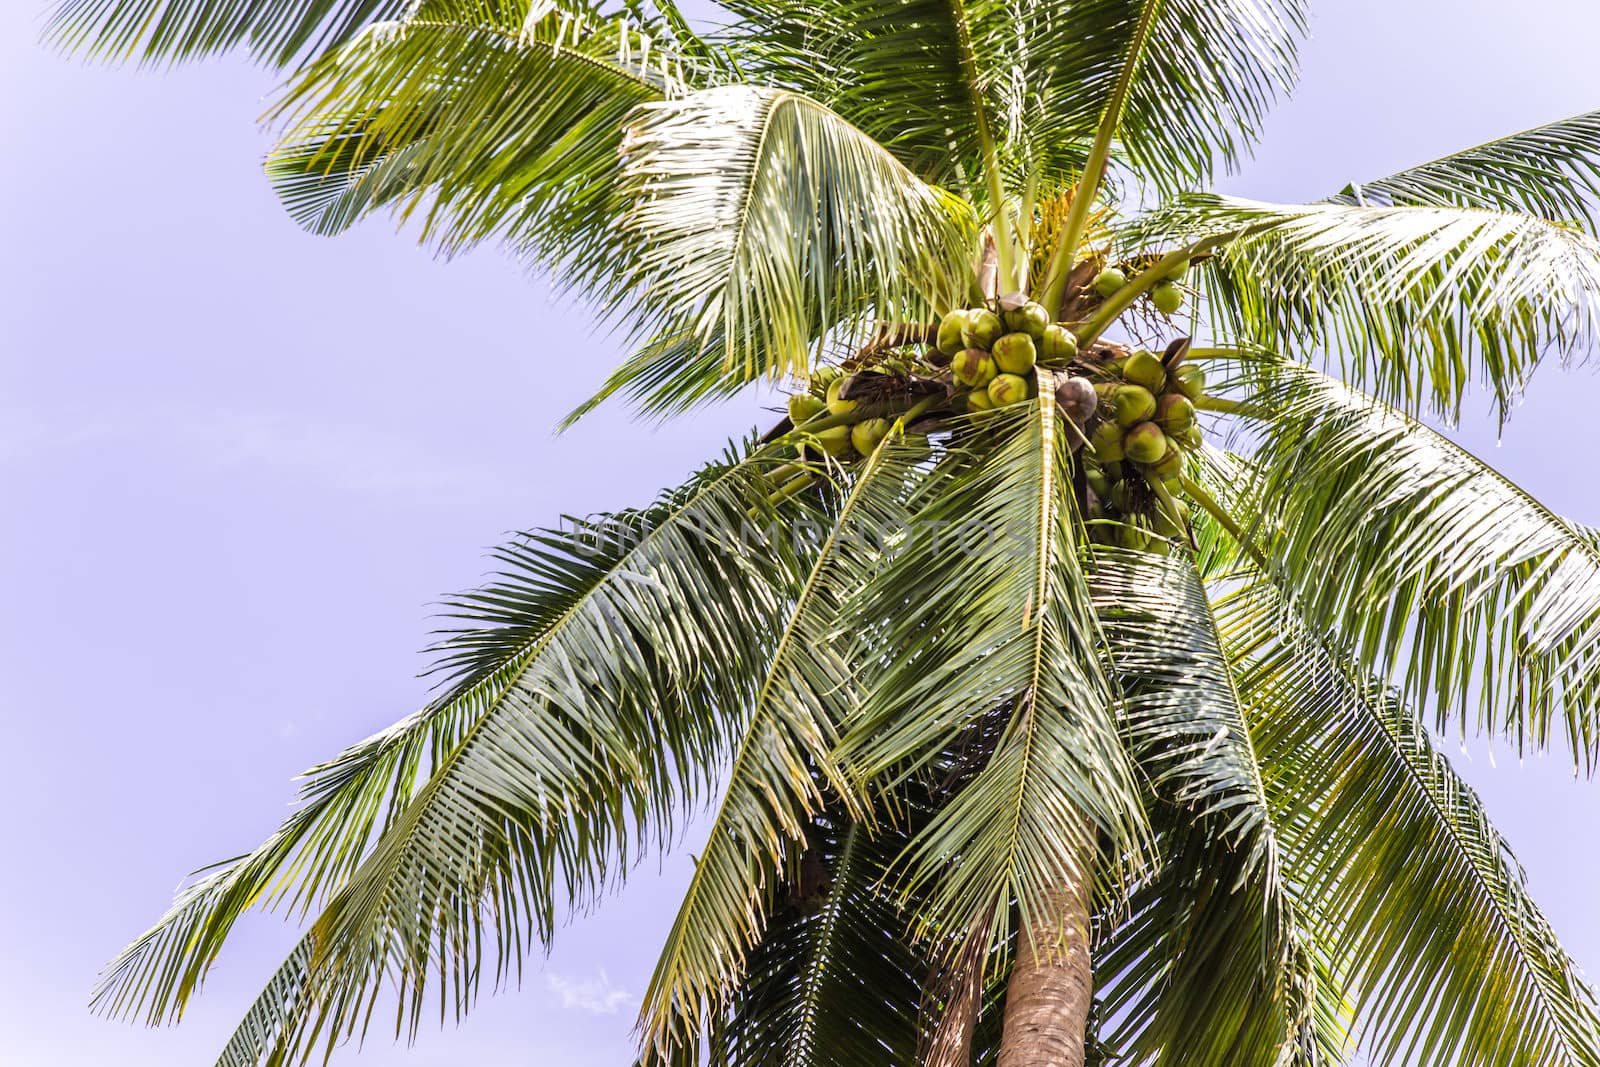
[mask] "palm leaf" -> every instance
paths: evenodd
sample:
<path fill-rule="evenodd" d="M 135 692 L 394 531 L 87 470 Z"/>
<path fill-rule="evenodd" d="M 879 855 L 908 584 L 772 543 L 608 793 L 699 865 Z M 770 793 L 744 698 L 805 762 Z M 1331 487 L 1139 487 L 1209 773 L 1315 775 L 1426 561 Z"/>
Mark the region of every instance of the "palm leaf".
<path fill-rule="evenodd" d="M 916 178 L 871 139 L 822 105 L 789 92 L 729 85 L 643 105 L 627 134 L 622 194 L 626 206 L 616 232 L 618 254 L 627 267 L 622 284 L 605 302 L 632 315 L 636 333 L 695 337 L 703 350 L 721 347 L 721 377 L 741 384 L 765 375 L 806 371 L 815 340 L 841 322 L 852 322 L 870 311 L 888 320 L 923 321 L 965 293 L 972 283 L 967 251 L 972 225 L 963 204 Z"/>
<path fill-rule="evenodd" d="M 969 754 L 976 767 L 914 839 L 897 865 L 900 892 L 922 901 L 915 917 L 919 934 L 944 944 L 964 945 L 975 935 L 998 948 L 1010 937 L 1013 906 L 1022 928 L 1040 932 L 1057 926 L 1050 904 L 1058 887 L 1075 883 L 1102 833 L 1115 855 L 1135 852 L 1145 832 L 1141 802 L 1112 713 L 1112 697 L 1100 665 L 1097 633 L 1078 561 L 1068 463 L 1068 434 L 1048 388 L 1042 398 L 987 417 L 995 445 L 938 483 L 890 560 L 867 580 L 857 603 L 857 631 L 869 635 L 860 661 L 870 665 L 862 712 L 840 746 L 840 761 L 859 781 L 887 786 L 927 769 L 948 751 L 964 749 L 973 729 L 987 727 L 987 738 Z"/>
<path fill-rule="evenodd" d="M 517 648 L 521 653 L 478 694 L 468 727 L 331 901 L 239 1030 L 229 1056 L 287 1057 L 365 1030 L 374 998 L 384 984 L 398 997 L 397 1028 L 413 1033 L 420 1024 L 430 975 L 458 1014 L 467 1010 L 485 973 L 514 978 L 531 936 L 547 939 L 562 910 L 583 907 L 623 875 L 639 850 L 671 841 L 678 821 L 711 786 L 740 726 L 725 710 L 747 702 L 770 646 L 771 621 L 792 590 L 795 562 L 780 539 L 760 556 L 744 552 L 749 508 L 759 508 L 771 484 L 746 462 L 726 467 L 699 481 L 652 524 L 602 524 L 596 531 L 627 546 L 602 577 L 545 628 L 521 630 L 519 599 L 538 586 L 538 568 L 562 569 L 583 546 L 546 534 L 514 552 L 506 580 L 459 603 L 474 625 L 452 636 L 446 645 L 446 669 L 481 670 Z"/>
<path fill-rule="evenodd" d="M 841 724 L 852 716 L 859 698 L 846 650 L 835 630 L 841 604 L 876 557 L 879 533 L 902 526 L 906 482 L 914 476 L 918 451 L 901 446 L 892 436 L 883 441 L 857 472 L 827 535 L 811 559 L 807 578 L 776 624 L 776 644 L 746 713 L 739 716 L 742 732 L 722 800 L 640 1009 L 640 1025 L 647 1046 L 662 1060 L 670 1059 L 675 1048 L 695 1045 L 704 1020 L 717 1016 L 736 991 L 748 950 L 760 941 L 771 890 L 783 865 L 804 847 L 806 823 L 822 809 L 825 785 L 846 813 L 859 816 L 863 808 L 834 767 L 832 756 Z"/>
<path fill-rule="evenodd" d="M 1477 379 L 1491 388 L 1504 415 L 1546 350 L 1572 351 L 1592 335 L 1600 287 L 1600 244 L 1576 228 L 1521 214 L 1475 208 L 1268 204 L 1214 196 L 1189 196 L 1162 209 L 1133 228 L 1138 239 L 1214 251 L 1208 270 L 1217 325 L 1227 333 L 1287 353 L 1320 346 L 1336 358 L 1347 380 L 1414 414 L 1427 405 L 1448 419 L 1457 416 L 1465 390 Z"/>
<path fill-rule="evenodd" d="M 336 47 L 373 21 L 398 17 L 411 0 L 127 0 L 62 0 L 53 12 L 46 33 L 55 44 L 105 60 L 137 59 L 152 63 L 186 61 L 245 47 L 258 61 L 280 68 Z"/>
<path fill-rule="evenodd" d="M 1279 869 L 1277 836 L 1245 720 L 1203 585 L 1187 553 L 1165 558 L 1142 552 L 1097 550 L 1089 583 L 1124 698 L 1124 732 L 1130 751 L 1158 797 L 1160 819 L 1172 828 L 1163 836 L 1162 866 L 1133 893 L 1127 921 L 1116 925 L 1102 949 L 1097 983 L 1107 1016 L 1118 1021 L 1110 1041 L 1130 1063 L 1182 1063 L 1185 1067 L 1282 1062 L 1301 1036 L 1300 1006 L 1288 1000 L 1298 960 L 1291 935 L 1292 905 Z"/>
<path fill-rule="evenodd" d="M 1489 142 L 1373 181 L 1349 185 L 1331 201 L 1346 204 L 1476 207 L 1532 213 L 1551 220 L 1582 219 L 1594 233 L 1593 199 L 1600 193 L 1600 112 L 1588 112 Z"/>
<path fill-rule="evenodd" d="M 1269 795 L 1284 844 L 1285 870 L 1309 903 L 1307 919 L 1351 967 L 1351 986 L 1368 1049 L 1377 1064 L 1432 1062 L 1503 1067 L 1590 1065 L 1600 1062 L 1600 1016 L 1595 999 L 1529 895 L 1524 874 L 1470 788 L 1458 778 L 1399 696 L 1359 670 L 1352 658 L 1299 625 L 1270 585 L 1257 581 L 1226 597 L 1217 609 L 1265 772 Z"/>
<path fill-rule="evenodd" d="M 1578 761 L 1592 766 L 1600 740 L 1594 713 L 1600 678 L 1600 553 L 1593 541 L 1481 461 L 1429 428 L 1305 366 L 1271 362 L 1258 364 L 1251 404 L 1263 410 L 1256 470 L 1233 505 L 1242 524 L 1257 529 L 1274 574 L 1310 625 L 1350 646 L 1364 666 L 1398 682 L 1406 698 L 1434 711 L 1441 723 L 1476 703 L 1480 728 L 1508 733 L 1521 745 L 1545 746 L 1559 730 Z"/>

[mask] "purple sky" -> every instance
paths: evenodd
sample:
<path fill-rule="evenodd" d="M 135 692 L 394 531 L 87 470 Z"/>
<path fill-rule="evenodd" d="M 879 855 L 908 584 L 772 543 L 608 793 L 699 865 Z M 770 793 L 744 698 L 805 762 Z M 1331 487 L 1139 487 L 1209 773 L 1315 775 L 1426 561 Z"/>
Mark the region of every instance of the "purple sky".
<path fill-rule="evenodd" d="M 577 307 L 491 249 L 445 264 L 376 221 L 336 242 L 302 235 L 276 205 L 258 166 L 268 141 L 254 123 L 274 79 L 235 60 L 165 73 L 81 66 L 36 46 L 43 0 L 12 0 L 0 10 L 0 581 L 8 817 L 0 825 L 0 1059 L 20 1065 L 205 1066 L 295 935 L 276 915 L 247 920 L 182 1027 L 156 1032 L 91 1018 L 83 1007 L 98 966 L 161 912 L 184 872 L 251 848 L 286 813 L 292 775 L 419 706 L 430 602 L 478 582 L 502 533 L 572 513 L 643 502 L 763 415 L 754 399 L 655 430 L 609 408 L 559 439 L 551 428 L 620 357 Z M 1274 118 L 1257 162 L 1226 188 L 1260 198 L 1303 199 L 1538 122 L 1600 107 L 1600 9 L 1576 0 L 1522 0 L 1511 19 L 1500 2 L 1323 3 L 1297 100 Z M 427 1031 L 411 1051 L 378 1037 L 334 1061 L 367 1065 L 512 1064 L 617 1067 L 629 1062 L 631 1014 L 687 874 L 682 854 L 636 872 L 625 895 L 562 934 L 547 964 L 527 974 L 521 992 L 486 998 L 460 1030 Z M 1456 758 L 1516 846 L 1556 927 L 1580 962 L 1600 974 L 1600 920 L 1588 902 L 1599 873 L 1600 783 L 1575 782 L 1562 758 L 1528 762 L 1475 740 Z M 1486 401 L 1460 438 L 1559 511 L 1600 524 L 1600 485 L 1590 469 L 1595 372 L 1547 369 L 1497 445 Z"/>

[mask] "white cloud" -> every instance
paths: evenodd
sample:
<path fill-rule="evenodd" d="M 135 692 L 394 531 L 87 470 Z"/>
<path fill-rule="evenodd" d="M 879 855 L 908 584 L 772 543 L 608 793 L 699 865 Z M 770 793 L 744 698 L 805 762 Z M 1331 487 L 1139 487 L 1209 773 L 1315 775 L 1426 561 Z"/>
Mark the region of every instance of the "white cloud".
<path fill-rule="evenodd" d="M 596 978 L 577 979 L 553 972 L 546 973 L 546 984 L 548 989 L 560 997 L 563 1009 L 578 1010 L 594 1015 L 614 1015 L 624 1007 L 635 1002 L 635 996 L 626 990 L 612 986 L 605 972 L 601 970 Z"/>

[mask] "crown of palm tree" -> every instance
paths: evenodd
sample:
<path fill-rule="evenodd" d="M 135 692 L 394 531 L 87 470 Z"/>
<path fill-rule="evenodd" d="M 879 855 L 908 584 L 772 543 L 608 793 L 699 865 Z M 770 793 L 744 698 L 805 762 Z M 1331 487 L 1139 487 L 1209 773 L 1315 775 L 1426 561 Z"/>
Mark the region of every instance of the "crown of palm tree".
<path fill-rule="evenodd" d="M 1422 725 L 1430 717 L 1544 747 L 1559 733 L 1582 767 L 1600 755 L 1600 542 L 1417 420 L 1456 418 L 1469 385 L 1490 390 L 1503 416 L 1541 359 L 1582 350 L 1600 292 L 1592 198 L 1600 182 L 1600 112 L 1560 121 L 1299 206 L 1204 193 L 1215 172 L 1247 157 L 1268 107 L 1291 89 L 1306 11 L 1294 0 L 731 0 L 725 23 L 700 31 L 668 0 L 64 0 L 50 31 L 65 47 L 159 64 L 241 48 L 289 75 L 271 116 L 285 132 L 266 169 L 296 220 L 329 235 L 380 209 L 414 220 L 424 241 L 449 251 L 495 241 L 547 269 L 619 327 L 633 351 L 590 405 L 618 392 L 660 418 L 786 375 L 834 392 L 642 509 L 527 532 L 500 551 L 498 579 L 451 602 L 435 700 L 307 774 L 298 810 L 257 850 L 207 870 L 101 976 L 96 1007 L 156 1023 L 178 1019 L 243 910 L 274 905 L 311 920 L 305 936 L 240 1024 L 220 1064 L 289 1063 L 365 1031 L 380 996 L 397 1001 L 397 1031 L 413 1034 L 434 1005 L 465 1012 L 486 976 L 508 981 L 569 914 L 592 906 L 704 808 L 711 830 L 641 1009 L 642 1058 L 651 1064 L 1016 1064 L 1005 987 L 1079 947 L 1092 956 L 1096 1000 L 1073 1038 L 1094 1060 L 1191 1066 L 1371 1062 L 1600 1066 L 1600 1006 L 1527 893 L 1519 865 Z M 1242 427 L 1230 452 L 1185 438 L 1177 470 L 1126 463 L 1115 504 L 1091 490 L 1125 465 L 1083 442 L 1112 412 L 1074 413 L 1058 381 L 1081 375 L 1111 391 L 1130 348 L 1184 332 L 1149 306 L 1182 278 L 1203 310 L 1161 364 L 1210 372 L 1196 407 Z M 1023 400 L 992 411 L 934 323 L 972 324 L 967 306 L 1015 311 L 1026 296 L 1066 326 Z"/>

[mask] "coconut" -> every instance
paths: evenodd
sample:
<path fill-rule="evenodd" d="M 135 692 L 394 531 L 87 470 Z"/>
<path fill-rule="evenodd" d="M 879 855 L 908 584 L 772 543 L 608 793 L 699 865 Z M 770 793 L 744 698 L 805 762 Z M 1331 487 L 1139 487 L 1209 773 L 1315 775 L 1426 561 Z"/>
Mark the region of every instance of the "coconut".
<path fill-rule="evenodd" d="M 1000 373 L 994 377 L 987 387 L 988 396 L 996 407 L 1008 406 L 1028 399 L 1030 389 L 1028 380 L 1021 376 L 1009 373 Z"/>
<path fill-rule="evenodd" d="M 1198 424 L 1193 424 L 1175 437 L 1184 447 L 1193 450 L 1199 449 L 1203 442 L 1203 434 Z"/>
<path fill-rule="evenodd" d="M 1088 469 L 1085 473 L 1086 482 L 1089 488 L 1099 497 L 1103 498 L 1109 495 L 1112 483 L 1103 470 L 1093 469 Z"/>
<path fill-rule="evenodd" d="M 1158 399 L 1155 420 L 1167 433 L 1176 436 L 1195 424 L 1195 411 L 1193 405 L 1188 398 L 1180 394 L 1168 393 Z"/>
<path fill-rule="evenodd" d="M 1046 362 L 1065 362 L 1077 357 L 1078 351 L 1077 338 L 1064 326 L 1052 323 L 1045 327 L 1038 348 L 1039 358 Z"/>
<path fill-rule="evenodd" d="M 1182 290 L 1174 283 L 1167 281 L 1163 281 L 1156 284 L 1151 291 L 1150 296 L 1158 311 L 1165 315 L 1171 315 L 1175 313 L 1181 308 L 1184 298 Z"/>
<path fill-rule="evenodd" d="M 995 406 L 989 394 L 985 388 L 976 388 L 966 395 L 966 405 L 968 412 L 990 411 Z"/>
<path fill-rule="evenodd" d="M 1185 469 L 1185 463 L 1182 451 L 1170 437 L 1165 440 L 1165 450 L 1160 459 L 1149 466 L 1149 473 L 1153 476 L 1164 481 L 1179 477 Z"/>
<path fill-rule="evenodd" d="M 979 348 L 987 350 L 1004 332 L 1004 327 L 999 317 L 992 312 L 982 308 L 970 310 L 963 328 L 963 343 L 969 348 Z"/>
<path fill-rule="evenodd" d="M 1122 523 L 1117 528 L 1117 543 L 1123 547 L 1136 550 L 1145 550 L 1149 544 L 1149 535 L 1143 530 L 1129 523 Z"/>
<path fill-rule="evenodd" d="M 993 359 L 987 352 L 978 348 L 968 348 L 956 355 L 952 362 L 952 371 L 956 379 L 964 384 L 979 388 L 985 387 L 997 372 Z"/>
<path fill-rule="evenodd" d="M 873 453 L 890 430 L 889 420 L 882 418 L 870 418 L 855 424 L 850 428 L 850 439 L 855 450 L 863 455 Z"/>
<path fill-rule="evenodd" d="M 1197 401 L 1204 395 L 1205 381 L 1205 369 L 1197 364 L 1185 362 L 1179 365 L 1172 373 L 1174 387 L 1191 401 Z"/>
<path fill-rule="evenodd" d="M 851 426 L 837 426 L 819 431 L 811 435 L 811 439 L 829 456 L 837 457 L 841 456 L 850 450 L 852 442 Z"/>
<path fill-rule="evenodd" d="M 938 326 L 936 346 L 939 351 L 947 355 L 954 355 L 964 347 L 963 332 L 970 314 L 968 309 L 961 308 L 952 310 L 943 316 Z"/>
<path fill-rule="evenodd" d="M 1125 454 L 1128 459 L 1138 463 L 1153 464 L 1161 460 L 1167 450 L 1167 439 L 1158 426 L 1152 422 L 1141 422 L 1126 433 L 1123 443 Z"/>
<path fill-rule="evenodd" d="M 1101 297 L 1110 297 L 1127 284 L 1127 278 L 1123 271 L 1114 267 L 1107 267 L 1094 276 L 1091 282 L 1092 287 Z"/>
<path fill-rule="evenodd" d="M 1028 301 L 1018 308 L 1002 312 L 1002 319 L 1007 329 L 1027 335 L 1035 341 L 1043 339 L 1046 328 L 1050 325 L 1050 316 L 1044 306 L 1036 302 Z"/>
<path fill-rule="evenodd" d="M 1075 376 L 1068 376 L 1058 383 L 1056 390 L 1056 400 L 1064 415 L 1079 427 L 1084 427 L 1097 411 L 1099 398 L 1091 382 L 1086 378 Z"/>
<path fill-rule="evenodd" d="M 1149 419 L 1155 414 L 1156 402 L 1151 392 L 1142 386 L 1131 384 L 1123 384 L 1115 389 L 1111 397 L 1117 423 L 1124 427 L 1129 427 Z"/>
<path fill-rule="evenodd" d="M 1033 338 L 1026 333 L 1018 332 L 1006 334 L 995 341 L 992 350 L 993 358 L 1000 372 L 1015 375 L 1024 375 L 1032 370 L 1036 361 L 1036 350 Z"/>
<path fill-rule="evenodd" d="M 1186 277 L 1192 261 L 1188 258 L 1183 258 L 1175 264 L 1164 276 L 1165 281 L 1176 283 L 1181 283 Z"/>
<path fill-rule="evenodd" d="M 1152 516 L 1152 526 L 1155 532 L 1163 537 L 1180 538 L 1185 536 L 1189 514 L 1187 507 L 1182 501 L 1173 501 L 1177 511 L 1176 516 L 1169 513 L 1164 505 L 1159 505 Z"/>
<path fill-rule="evenodd" d="M 836 414 L 845 414 L 854 410 L 860 405 L 858 401 L 841 398 L 839 394 L 844 381 L 844 378 L 836 378 L 828 385 L 826 405 L 830 412 Z"/>
<path fill-rule="evenodd" d="M 1124 457 L 1123 430 L 1117 423 L 1108 421 L 1100 424 L 1091 436 L 1091 444 L 1097 457 L 1104 463 L 1119 461 Z"/>
<path fill-rule="evenodd" d="M 808 393 L 798 393 L 790 396 L 787 402 L 788 415 L 792 423 L 797 426 L 829 409 L 825 401 Z"/>
<path fill-rule="evenodd" d="M 1086 519 L 1100 519 L 1104 517 L 1105 512 L 1103 503 L 1099 495 L 1091 488 L 1086 494 L 1084 514 Z"/>
<path fill-rule="evenodd" d="M 830 385 L 843 376 L 842 370 L 835 366 L 825 366 L 819 368 L 811 374 L 808 384 L 811 393 L 818 398 L 824 398 Z"/>
<path fill-rule="evenodd" d="M 1153 394 L 1161 392 L 1167 381 L 1166 372 L 1159 359 L 1147 350 L 1138 350 L 1129 357 L 1122 368 L 1122 375 L 1125 380 L 1148 390 Z"/>

